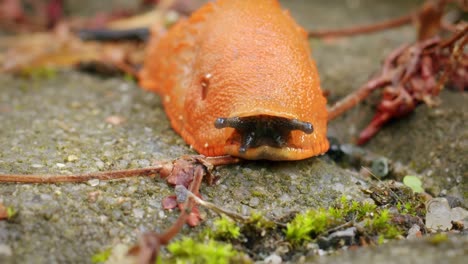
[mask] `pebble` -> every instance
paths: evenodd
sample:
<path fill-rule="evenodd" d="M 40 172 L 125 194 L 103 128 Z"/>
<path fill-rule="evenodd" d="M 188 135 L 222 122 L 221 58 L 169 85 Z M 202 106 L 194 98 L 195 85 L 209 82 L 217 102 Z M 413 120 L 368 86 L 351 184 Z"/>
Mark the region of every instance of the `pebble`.
<path fill-rule="evenodd" d="M 414 224 L 408 231 L 407 239 L 413 239 L 418 238 L 422 236 L 420 229 L 420 226 L 416 224 Z"/>
<path fill-rule="evenodd" d="M 451 216 L 450 218 L 451 213 L 451 209 L 447 200 L 447 199 L 438 197 L 440 198 L 435 198 L 429 201 L 426 206 L 427 213 L 426 216 L 426 226 L 429 230 L 434 232 L 439 231 L 444 231 L 452 229 Z"/>
<path fill-rule="evenodd" d="M 291 201 L 291 198 L 288 194 L 284 193 L 284 195 L 283 193 L 279 199 L 282 203 L 286 203 Z"/>
<path fill-rule="evenodd" d="M 166 215 L 164 211 L 162 210 L 161 209 L 158 213 L 158 217 L 161 219 L 165 219 L 166 217 Z"/>
<path fill-rule="evenodd" d="M 249 215 L 251 210 L 250 209 L 249 207 L 245 205 L 241 205 L 240 212 L 242 215 Z"/>
<path fill-rule="evenodd" d="M 0 244 L 0 256 L 4 256 L 8 257 L 12 256 L 12 250 L 10 246 L 6 244 Z"/>
<path fill-rule="evenodd" d="M 180 203 L 181 203 L 185 202 L 188 198 L 188 191 L 186 187 L 182 185 L 176 185 L 175 188 L 175 193 L 177 198 L 177 202 Z"/>
<path fill-rule="evenodd" d="M 138 208 L 134 208 L 136 209 L 133 209 L 133 214 L 135 218 L 137 218 L 142 219 L 144 216 L 144 210 Z"/>
<path fill-rule="evenodd" d="M 51 195 L 47 194 L 40 194 L 40 197 L 42 201 L 49 201 L 53 199 L 53 197 Z"/>
<path fill-rule="evenodd" d="M 99 215 L 99 220 L 101 224 L 104 224 L 108 222 L 109 220 L 109 218 L 105 215 L 101 215 L 100 217 Z"/>
<path fill-rule="evenodd" d="M 145 159 L 140 159 L 142 160 L 138 160 L 138 164 L 142 167 L 147 167 L 151 165 L 151 162 L 150 161 Z"/>
<path fill-rule="evenodd" d="M 456 207 L 451 209 L 451 221 L 460 222 L 462 222 L 464 226 L 465 229 L 468 228 L 468 211 L 465 209 L 460 207 Z"/>
<path fill-rule="evenodd" d="M 129 250 L 129 246 L 123 243 L 120 243 L 112 247 L 112 250 L 110 255 L 106 262 L 107 263 L 134 263 L 135 261 L 132 257 L 127 254 Z"/>
<path fill-rule="evenodd" d="M 282 258 L 279 256 L 275 254 L 273 254 L 269 256 L 264 259 L 264 263 L 267 264 L 281 264 L 282 262 Z"/>
<path fill-rule="evenodd" d="M 463 205 L 463 201 L 458 197 L 447 195 L 449 196 L 445 196 L 445 197 L 447 200 L 451 208 L 460 207 Z"/>
<path fill-rule="evenodd" d="M 67 157 L 67 161 L 72 162 L 79 160 L 77 159 L 79 158 L 75 155 L 70 155 Z"/>
<path fill-rule="evenodd" d="M 389 171 L 389 169 L 388 160 L 385 158 L 378 158 L 372 161 L 371 170 L 375 176 L 376 176 L 379 178 L 383 178 L 387 176 Z"/>
<path fill-rule="evenodd" d="M 113 218 L 115 219 L 113 220 L 120 220 L 122 217 L 122 212 L 119 210 L 113 210 L 111 213 Z"/>
<path fill-rule="evenodd" d="M 249 204 L 251 207 L 256 207 L 258 206 L 260 202 L 259 198 L 255 197 L 254 197 L 250 199 Z"/>
<path fill-rule="evenodd" d="M 96 163 L 95 163 L 98 168 L 99 169 L 103 169 L 105 165 L 104 162 L 99 160 L 100 161 L 96 161 Z"/>
<path fill-rule="evenodd" d="M 336 183 L 332 185 L 331 188 L 336 191 L 342 193 L 346 192 L 345 191 L 345 185 L 341 183 Z"/>
<path fill-rule="evenodd" d="M 94 187 L 99 185 L 100 181 L 99 179 L 92 179 L 88 181 L 88 183 L 89 185 Z"/>
<path fill-rule="evenodd" d="M 149 206 L 154 208 L 159 209 L 161 208 L 161 201 L 160 201 L 156 199 L 150 199 L 152 200 L 148 200 L 148 204 Z"/>
<path fill-rule="evenodd" d="M 357 232 L 357 228 L 355 227 L 351 227 L 344 230 L 334 232 L 327 237 L 320 237 L 317 241 L 317 242 L 321 249 L 327 249 L 331 247 L 334 247 L 342 243 L 344 243 L 344 245 L 350 245 L 354 243 L 355 237 Z"/>

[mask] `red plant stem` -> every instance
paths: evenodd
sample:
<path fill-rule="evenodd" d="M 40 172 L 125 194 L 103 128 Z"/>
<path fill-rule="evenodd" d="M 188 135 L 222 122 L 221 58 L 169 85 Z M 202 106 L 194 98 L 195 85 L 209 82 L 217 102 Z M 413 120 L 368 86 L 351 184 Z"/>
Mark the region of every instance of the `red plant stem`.
<path fill-rule="evenodd" d="M 173 225 L 162 234 L 159 235 L 161 245 L 166 245 L 174 236 L 178 234 L 185 223 L 187 218 L 189 214 L 193 208 L 194 204 L 195 204 L 192 198 L 189 198 L 184 205 L 184 208 L 182 209 L 178 219 Z M 199 191 L 204 174 L 204 169 L 202 166 L 198 166 L 195 170 L 194 174 L 194 178 L 189 189 L 191 193 L 197 194 Z"/>
<path fill-rule="evenodd" d="M 343 113 L 356 105 L 366 98 L 371 92 L 380 87 L 391 82 L 386 75 L 384 76 L 382 75 L 369 81 L 364 85 L 344 98 L 335 103 L 328 111 L 328 121 L 332 120 Z"/>
<path fill-rule="evenodd" d="M 450 46 L 451 46 L 456 42 L 463 37 L 467 38 L 466 37 L 468 33 L 468 25 L 466 25 L 463 29 L 453 35 L 448 39 L 439 44 L 440 48 L 444 48 Z"/>
<path fill-rule="evenodd" d="M 388 74 L 390 70 L 394 67 L 396 59 L 407 49 L 411 46 L 408 44 L 404 44 L 391 52 L 385 59 L 383 64 L 382 71 L 383 74 Z"/>
<path fill-rule="evenodd" d="M 385 113 L 377 113 L 374 117 L 370 124 L 360 133 L 357 143 L 358 145 L 362 145 L 364 144 L 372 138 L 380 129 L 384 124 L 390 120 L 391 116 L 388 112 L 383 112 Z"/>
<path fill-rule="evenodd" d="M 195 201 L 190 197 L 184 204 L 180 214 L 178 218 L 175 223 L 164 232 L 165 233 L 160 234 L 153 232 L 143 234 L 140 240 L 140 251 L 138 255 L 138 264 L 146 264 L 155 263 L 156 260 L 159 254 L 160 248 L 161 246 L 166 245 L 178 234 L 183 227 L 187 220 L 187 219 L 195 204 Z M 190 186 L 189 191 L 195 194 L 198 193 L 202 182 L 205 171 L 204 167 L 200 165 L 196 167 L 194 174 L 194 178 Z M 143 246 L 146 249 L 142 249 Z"/>
<path fill-rule="evenodd" d="M 308 37 L 315 37 L 319 38 L 332 37 L 340 37 L 351 36 L 361 34 L 367 34 L 383 30 L 399 27 L 410 23 L 415 15 L 415 12 L 410 14 L 406 15 L 396 18 L 368 25 L 364 25 L 341 29 L 331 30 L 326 30 L 308 31 Z"/>

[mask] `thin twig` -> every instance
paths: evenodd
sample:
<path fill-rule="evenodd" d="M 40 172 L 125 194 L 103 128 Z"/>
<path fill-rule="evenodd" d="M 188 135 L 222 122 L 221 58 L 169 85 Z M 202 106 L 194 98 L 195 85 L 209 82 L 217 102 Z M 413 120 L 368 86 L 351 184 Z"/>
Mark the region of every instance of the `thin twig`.
<path fill-rule="evenodd" d="M 196 203 L 209 209 L 219 214 L 223 214 L 239 222 L 246 223 L 249 219 L 249 218 L 242 215 L 222 208 L 210 202 L 205 201 L 201 199 L 191 192 L 187 190 L 186 190 L 188 197 L 192 198 Z"/>
<path fill-rule="evenodd" d="M 167 245 L 180 231 L 186 222 L 195 204 L 194 199 L 189 198 L 182 206 L 180 215 L 174 224 L 163 233 L 159 234 L 154 232 L 149 232 L 142 235 L 139 242 L 139 245 L 131 249 L 127 254 L 137 255 L 138 261 L 139 264 L 146 264 L 155 263 L 160 251 L 161 246 Z M 205 173 L 205 168 L 201 165 L 196 167 L 194 174 L 194 178 L 190 186 L 190 191 L 197 194 Z"/>
<path fill-rule="evenodd" d="M 124 170 L 108 171 L 91 173 L 77 174 L 67 175 L 31 175 L 9 174 L 0 174 L 0 182 L 19 183 L 53 183 L 76 182 L 85 182 L 93 179 L 106 180 L 110 180 L 126 178 L 140 176 L 149 176 L 157 174 L 162 170 L 171 165 L 171 163 L 162 163 L 162 164 L 145 168 L 132 169 Z"/>
<path fill-rule="evenodd" d="M 184 203 L 179 217 L 175 223 L 169 229 L 159 236 L 162 245 L 166 245 L 174 236 L 178 234 L 185 223 L 187 218 L 189 214 L 192 210 L 195 204 L 194 200 L 189 198 L 187 202 Z M 195 171 L 193 180 L 190 187 L 190 193 L 198 193 L 205 172 L 203 166 L 198 166 Z"/>
<path fill-rule="evenodd" d="M 369 81 L 363 86 L 337 102 L 331 107 L 329 108 L 328 113 L 328 121 L 332 120 L 356 105 L 366 98 L 373 91 L 382 86 L 391 82 L 387 75 L 383 76 L 382 75 Z"/>
<path fill-rule="evenodd" d="M 213 203 L 200 199 L 200 198 L 191 192 L 189 190 L 185 189 L 187 195 L 191 198 L 198 204 L 207 208 L 221 215 L 225 215 L 234 220 L 238 222 L 244 223 L 248 223 L 251 219 L 252 218 L 248 217 L 242 215 L 222 208 Z M 287 226 L 286 224 L 279 222 L 267 219 L 267 221 L 271 222 L 278 226 L 283 227 L 283 228 Z"/>
<path fill-rule="evenodd" d="M 329 234 L 337 231 L 344 228 L 354 226 L 354 219 L 353 221 L 349 221 L 345 223 L 330 229 L 329 229 L 323 233 Z"/>
<path fill-rule="evenodd" d="M 412 13 L 400 17 L 368 25 L 364 25 L 341 29 L 333 30 L 326 30 L 308 31 L 308 37 L 315 37 L 319 38 L 332 37 L 341 37 L 352 36 L 360 34 L 367 34 L 388 29 L 399 27 L 410 23 L 413 19 L 416 13 Z"/>
<path fill-rule="evenodd" d="M 378 177 L 368 168 L 364 166 L 360 167 L 365 170 L 374 178 L 381 183 L 383 183 L 383 181 Z M 405 204 L 403 202 L 397 194 L 390 188 L 388 188 L 389 192 L 391 192 L 393 194 L 397 201 L 401 203 L 401 204 Z"/>
<path fill-rule="evenodd" d="M 174 161 L 158 161 L 156 165 L 150 167 L 144 168 L 97 172 L 89 173 L 82 173 L 66 175 L 56 175 L 18 174 L 4 174 L 0 173 L 0 182 L 17 183 L 54 183 L 77 182 L 85 182 L 93 179 L 104 180 L 111 180 L 141 176 L 152 176 L 159 173 L 162 177 L 167 177 L 173 168 Z M 197 155 L 195 156 L 188 156 L 182 157 L 179 159 L 191 158 L 206 167 L 208 171 L 218 166 L 233 164 L 242 161 L 238 158 L 228 156 L 206 157 Z"/>
<path fill-rule="evenodd" d="M 443 48 L 451 46 L 456 42 L 463 37 L 467 37 L 466 36 L 468 33 L 468 25 L 466 25 L 463 29 L 458 32 L 454 34 L 449 38 L 441 42 L 439 45 L 440 48 Z"/>

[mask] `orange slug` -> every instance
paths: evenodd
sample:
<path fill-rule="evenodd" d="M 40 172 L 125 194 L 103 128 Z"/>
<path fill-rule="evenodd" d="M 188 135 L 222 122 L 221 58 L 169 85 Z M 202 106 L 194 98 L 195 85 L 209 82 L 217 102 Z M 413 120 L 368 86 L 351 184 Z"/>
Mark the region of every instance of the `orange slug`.
<path fill-rule="evenodd" d="M 246 159 L 289 160 L 298 160 L 322 154 L 328 150 L 329 144 L 326 137 L 327 121 L 326 99 L 321 92 L 318 73 L 314 62 L 310 56 L 310 50 L 306 32 L 294 21 L 287 11 L 282 10 L 277 0 L 219 0 L 206 4 L 186 19 L 179 21 L 162 37 L 152 35 L 142 70 L 139 75 L 140 85 L 161 95 L 164 107 L 173 128 L 199 153 L 208 156 L 230 155 Z"/>

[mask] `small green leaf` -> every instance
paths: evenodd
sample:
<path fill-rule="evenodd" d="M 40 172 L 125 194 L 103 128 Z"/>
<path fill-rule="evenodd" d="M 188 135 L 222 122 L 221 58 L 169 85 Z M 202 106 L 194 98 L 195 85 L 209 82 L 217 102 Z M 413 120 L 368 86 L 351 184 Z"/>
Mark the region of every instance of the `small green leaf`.
<path fill-rule="evenodd" d="M 404 177 L 403 182 L 406 186 L 410 187 L 413 191 L 417 193 L 421 193 L 425 191 L 424 190 L 422 187 L 422 183 L 420 179 L 416 176 L 409 175 Z"/>
<path fill-rule="evenodd" d="M 10 219 L 14 217 L 17 213 L 15 209 L 12 207 L 7 207 L 6 211 L 7 213 L 7 218 Z"/>
<path fill-rule="evenodd" d="M 101 252 L 99 252 L 92 256 L 92 260 L 91 258 L 92 263 L 103 263 L 107 261 L 111 254 L 112 250 L 113 249 L 109 248 Z"/>

